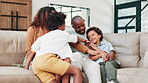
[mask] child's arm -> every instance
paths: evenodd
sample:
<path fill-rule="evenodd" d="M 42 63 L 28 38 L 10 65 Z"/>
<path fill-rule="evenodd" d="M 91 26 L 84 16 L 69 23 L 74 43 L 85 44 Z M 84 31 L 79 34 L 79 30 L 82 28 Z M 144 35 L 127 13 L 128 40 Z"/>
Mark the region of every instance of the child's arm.
<path fill-rule="evenodd" d="M 87 40 L 77 36 L 78 40 L 77 42 L 82 42 L 86 43 L 90 41 Z"/>
<path fill-rule="evenodd" d="M 108 54 L 108 53 L 105 52 L 99 49 L 95 44 L 91 43 L 89 45 L 95 50 L 99 52 L 100 53 L 99 56 L 101 56 L 97 58 L 99 59 L 101 57 L 102 57 L 104 62 L 106 62 Z M 94 57 L 96 58 L 98 57 Z M 97 60 L 98 59 L 96 59 L 96 60 Z"/>
<path fill-rule="evenodd" d="M 94 61 L 99 59 L 101 57 L 100 53 L 99 55 L 93 55 L 95 56 L 91 55 L 89 57 L 90 59 Z"/>
<path fill-rule="evenodd" d="M 110 51 L 109 56 L 109 60 L 114 60 L 115 58 L 115 53 L 112 51 Z"/>
<path fill-rule="evenodd" d="M 32 61 L 36 53 L 32 51 L 30 51 L 29 55 L 26 57 L 27 59 L 26 63 L 24 68 L 27 69 L 29 69 L 30 62 Z"/>
<path fill-rule="evenodd" d="M 109 49 L 110 51 L 108 57 L 109 55 L 109 60 L 114 60 L 115 58 L 115 52 L 113 47 L 111 43 L 107 41 L 109 45 L 110 48 Z"/>

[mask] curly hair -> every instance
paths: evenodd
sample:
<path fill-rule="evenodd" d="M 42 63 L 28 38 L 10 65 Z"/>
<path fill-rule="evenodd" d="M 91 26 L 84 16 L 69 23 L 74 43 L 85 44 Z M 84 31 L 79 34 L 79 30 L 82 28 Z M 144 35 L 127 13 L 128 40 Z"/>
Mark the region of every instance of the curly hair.
<path fill-rule="evenodd" d="M 87 38 L 89 41 L 88 34 L 90 31 L 94 31 L 99 35 L 101 35 L 100 40 L 101 42 L 103 39 L 103 34 L 101 30 L 97 27 L 91 27 L 86 31 L 87 37 Z"/>
<path fill-rule="evenodd" d="M 52 13 L 49 13 L 48 17 L 49 16 L 47 19 L 47 27 L 46 25 L 47 30 L 51 31 L 54 30 L 58 29 L 58 26 L 63 26 L 61 25 L 65 24 L 66 15 L 64 13 L 60 12 L 56 12 Z"/>
<path fill-rule="evenodd" d="M 55 8 L 53 7 L 46 6 L 44 7 L 39 9 L 39 10 L 35 16 L 31 24 L 29 25 L 31 26 L 35 26 L 36 28 L 39 27 L 44 28 L 46 25 L 47 18 L 49 14 L 49 13 L 56 12 Z"/>

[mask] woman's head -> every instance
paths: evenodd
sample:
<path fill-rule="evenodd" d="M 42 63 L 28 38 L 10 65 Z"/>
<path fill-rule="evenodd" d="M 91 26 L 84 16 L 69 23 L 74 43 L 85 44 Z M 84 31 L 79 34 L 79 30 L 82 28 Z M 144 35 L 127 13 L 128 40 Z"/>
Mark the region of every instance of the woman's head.
<path fill-rule="evenodd" d="M 65 23 L 66 15 L 64 13 L 60 12 L 55 12 L 53 13 L 49 13 L 47 20 L 47 27 L 46 25 L 47 30 L 51 31 L 54 30 L 58 29 L 63 30 L 65 30 Z"/>
<path fill-rule="evenodd" d="M 86 31 L 87 37 L 87 39 L 91 41 L 91 42 L 95 44 L 103 40 L 103 34 L 101 30 L 99 28 L 95 27 L 91 27 Z"/>
<path fill-rule="evenodd" d="M 49 13 L 56 12 L 56 11 L 54 7 L 45 6 L 45 7 L 39 9 L 34 18 L 30 26 L 32 26 L 44 28 L 46 25 L 47 18 L 49 14 Z"/>

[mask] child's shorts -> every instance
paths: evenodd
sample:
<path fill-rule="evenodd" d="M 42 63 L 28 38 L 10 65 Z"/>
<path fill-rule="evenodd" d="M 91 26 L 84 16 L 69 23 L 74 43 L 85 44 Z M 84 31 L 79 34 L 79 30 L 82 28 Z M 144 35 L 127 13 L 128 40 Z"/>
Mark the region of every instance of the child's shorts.
<path fill-rule="evenodd" d="M 69 67 L 70 64 L 66 62 L 59 59 L 58 60 L 55 54 L 43 54 L 45 55 L 41 55 L 37 57 L 33 60 L 32 67 L 34 74 L 36 74 L 40 79 L 43 83 L 48 83 L 54 79 L 55 79 L 55 78 L 54 74 L 58 74 L 62 75 L 66 72 Z"/>

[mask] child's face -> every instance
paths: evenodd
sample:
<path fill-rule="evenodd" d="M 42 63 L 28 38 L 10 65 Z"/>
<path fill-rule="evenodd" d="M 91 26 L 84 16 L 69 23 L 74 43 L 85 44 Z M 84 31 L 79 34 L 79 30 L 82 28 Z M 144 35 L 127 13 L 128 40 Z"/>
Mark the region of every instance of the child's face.
<path fill-rule="evenodd" d="M 89 34 L 87 34 L 90 41 L 92 43 L 96 44 L 100 42 L 100 39 L 101 35 L 99 35 L 93 30 L 89 32 L 87 33 Z"/>

